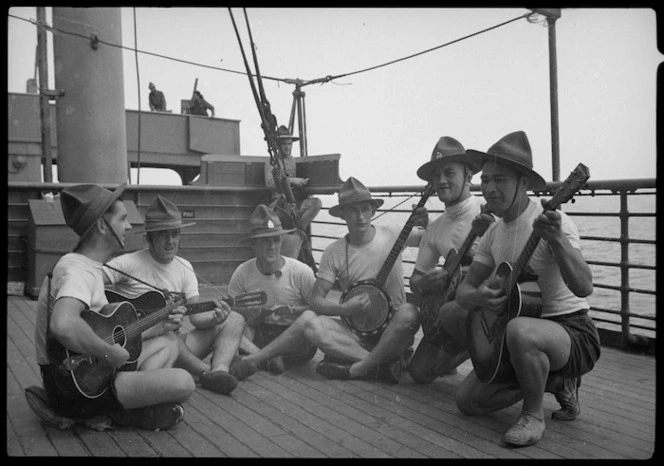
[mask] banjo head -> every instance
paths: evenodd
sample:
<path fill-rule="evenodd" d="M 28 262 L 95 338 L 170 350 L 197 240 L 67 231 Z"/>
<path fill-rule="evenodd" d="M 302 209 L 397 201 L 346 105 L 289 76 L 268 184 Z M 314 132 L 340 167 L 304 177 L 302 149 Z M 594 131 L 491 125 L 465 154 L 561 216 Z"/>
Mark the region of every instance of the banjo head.
<path fill-rule="evenodd" d="M 364 312 L 357 312 L 351 316 L 341 316 L 342 321 L 358 334 L 365 335 L 372 335 L 381 332 L 387 324 L 392 313 L 392 305 L 388 295 L 376 286 L 369 283 L 359 283 L 354 285 L 345 292 L 343 294 L 341 298 L 342 303 L 356 296 L 367 295 L 370 300 L 370 305 Z"/>

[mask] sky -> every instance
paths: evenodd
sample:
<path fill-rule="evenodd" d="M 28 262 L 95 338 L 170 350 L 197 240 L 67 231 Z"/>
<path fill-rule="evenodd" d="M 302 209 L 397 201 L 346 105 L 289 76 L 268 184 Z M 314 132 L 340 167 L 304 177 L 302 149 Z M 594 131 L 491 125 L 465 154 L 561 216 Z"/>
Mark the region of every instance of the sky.
<path fill-rule="evenodd" d="M 468 149 L 485 151 L 506 134 L 523 129 L 531 143 L 535 171 L 552 181 L 549 70 L 549 34 L 545 26 L 522 19 L 464 40 L 458 40 L 530 12 L 525 8 L 247 8 L 247 13 L 263 76 L 307 80 L 352 73 L 456 41 L 451 45 L 384 67 L 304 87 L 309 155 L 340 153 L 340 178 L 354 176 L 368 186 L 421 185 L 415 170 L 428 160 L 439 137 L 454 136 Z M 648 8 L 564 9 L 555 26 L 557 65 L 561 180 L 579 163 L 586 164 L 594 180 L 656 177 L 656 76 L 663 55 L 656 48 L 656 13 Z M 242 72 L 246 71 L 228 8 L 150 8 L 121 8 L 123 46 L 137 49 L 199 64 Z M 166 96 L 169 108 L 178 113 L 180 100 L 190 98 L 196 78 L 199 90 L 216 108 L 216 117 L 240 120 L 241 155 L 268 155 L 257 110 L 246 75 L 182 63 L 139 53 L 142 110 L 148 111 L 148 82 L 153 82 Z M 25 92 L 26 80 L 34 76 L 37 34 L 35 25 L 8 16 L 8 92 Z M 265 79 L 265 92 L 279 124 L 288 124 L 295 86 Z M 136 57 L 132 51 L 123 51 L 125 108 L 138 110 Z M 167 176 L 141 171 L 142 184 L 180 184 L 174 172 Z M 246 52 L 251 57 L 243 10 L 232 8 Z M 36 19 L 35 7 L 11 7 L 8 14 L 27 19 Z M 49 88 L 54 87 L 52 54 L 51 50 Z M 47 21 L 52 24 L 51 8 L 47 8 Z M 300 151 L 296 141 L 293 150 L 297 157 Z M 52 51 L 53 35 L 47 36 Z"/>

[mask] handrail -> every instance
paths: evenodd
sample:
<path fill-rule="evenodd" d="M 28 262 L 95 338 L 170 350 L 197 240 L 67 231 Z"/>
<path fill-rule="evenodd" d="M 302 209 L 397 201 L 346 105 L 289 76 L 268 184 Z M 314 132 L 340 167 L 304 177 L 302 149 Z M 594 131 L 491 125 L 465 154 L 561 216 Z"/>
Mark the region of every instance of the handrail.
<path fill-rule="evenodd" d="M 618 196 L 621 209 L 617 212 L 568 212 L 569 216 L 582 217 L 614 217 L 620 220 L 620 233 L 619 237 L 581 235 L 582 242 L 587 241 L 616 242 L 620 244 L 620 261 L 616 262 L 587 259 L 588 265 L 595 266 L 615 267 L 620 269 L 620 285 L 614 285 L 594 282 L 593 287 L 620 292 L 620 309 L 610 309 L 591 305 L 590 309 L 598 316 L 593 318 L 598 322 L 609 324 L 616 324 L 615 320 L 610 320 L 605 316 L 616 315 L 620 316 L 620 327 L 622 342 L 628 347 L 641 348 L 648 346 L 648 339 L 642 335 L 633 333 L 632 329 L 638 329 L 655 332 L 656 316 L 642 313 L 632 313 L 630 307 L 630 294 L 635 293 L 647 295 L 656 295 L 656 290 L 630 287 L 630 270 L 656 271 L 656 265 L 630 263 L 629 244 L 656 245 L 656 240 L 629 237 L 629 218 L 656 218 L 656 212 L 630 212 L 628 208 L 628 200 L 630 196 L 641 195 L 656 195 L 656 179 L 625 179 L 623 180 L 592 180 L 579 192 L 579 196 Z M 423 186 L 376 186 L 368 188 L 375 197 L 389 198 L 410 196 L 422 190 Z M 324 225 L 343 225 L 343 223 L 331 221 L 322 221 L 315 219 L 312 225 L 312 239 L 327 240 L 335 240 L 335 237 L 315 234 Z M 548 182 L 545 189 L 541 192 L 530 194 L 536 196 L 546 196 L 560 186 L 563 182 Z M 337 189 L 319 188 L 309 190 L 311 194 L 335 194 Z M 411 212 L 406 206 L 391 211 L 385 208 L 379 210 L 382 214 Z M 642 319 L 646 324 L 633 322 L 631 318 Z M 314 244 L 314 251 L 321 253 L 323 249 Z M 479 192 L 479 186 L 472 186 L 470 191 Z M 414 261 L 404 260 L 404 264 L 414 265 Z M 409 277 L 403 277 L 407 290 Z M 443 210 L 429 210 L 434 214 Z"/>

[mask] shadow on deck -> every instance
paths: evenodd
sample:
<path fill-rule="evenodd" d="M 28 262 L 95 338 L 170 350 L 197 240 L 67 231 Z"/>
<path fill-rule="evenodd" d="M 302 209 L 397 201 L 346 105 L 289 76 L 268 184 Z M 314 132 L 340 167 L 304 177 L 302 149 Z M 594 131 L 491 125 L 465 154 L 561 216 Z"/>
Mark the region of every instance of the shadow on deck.
<path fill-rule="evenodd" d="M 430 385 L 417 385 L 404 373 L 400 384 L 392 386 L 366 381 L 330 381 L 315 373 L 315 365 L 322 357 L 320 351 L 308 365 L 281 375 L 259 372 L 239 384 L 231 396 L 222 396 L 199 388 L 184 405 L 186 412 L 184 421 L 170 431 L 154 432 L 122 427 L 109 432 L 95 432 L 79 425 L 68 431 L 43 427 L 26 402 L 23 391 L 26 386 L 40 383 L 32 342 L 36 302 L 24 297 L 9 296 L 7 300 L 7 456 L 218 457 L 447 458 L 590 459 L 649 459 L 655 454 L 656 358 L 605 347 L 595 369 L 584 377 L 580 388 L 581 414 L 574 422 L 551 421 L 549 414 L 559 406 L 552 395 L 545 394 L 545 412 L 547 428 L 541 441 L 533 446 L 515 449 L 501 445 L 502 434 L 515 421 L 520 409 L 520 403 L 486 417 L 472 418 L 459 413 L 454 401 L 455 390 L 472 367 L 469 361 L 461 365 L 457 374 L 440 378 Z"/>

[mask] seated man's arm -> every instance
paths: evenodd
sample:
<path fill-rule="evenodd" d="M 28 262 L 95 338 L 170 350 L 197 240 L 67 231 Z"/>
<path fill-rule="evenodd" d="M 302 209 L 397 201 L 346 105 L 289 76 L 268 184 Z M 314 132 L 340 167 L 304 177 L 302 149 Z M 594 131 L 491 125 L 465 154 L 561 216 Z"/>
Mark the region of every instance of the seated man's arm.
<path fill-rule="evenodd" d="M 112 344 L 108 343 L 96 333 L 90 325 L 81 317 L 81 313 L 87 308 L 85 304 L 77 299 L 69 297 L 63 297 L 56 300 L 54 304 L 50 325 L 50 332 L 62 345 L 72 351 L 94 357 L 99 360 L 104 361 L 112 367 L 117 368 L 125 364 L 129 357 L 128 351 L 119 344 Z"/>

